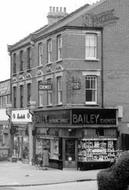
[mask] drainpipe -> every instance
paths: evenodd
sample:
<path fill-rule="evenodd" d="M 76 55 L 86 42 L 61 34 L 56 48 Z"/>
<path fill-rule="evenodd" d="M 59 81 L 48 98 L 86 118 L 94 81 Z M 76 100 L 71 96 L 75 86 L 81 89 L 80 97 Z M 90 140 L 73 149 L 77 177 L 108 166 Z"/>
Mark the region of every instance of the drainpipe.
<path fill-rule="evenodd" d="M 104 65 L 103 52 L 103 47 L 104 49 L 103 42 L 103 27 L 101 30 L 101 86 L 102 100 L 102 108 L 104 108 Z"/>

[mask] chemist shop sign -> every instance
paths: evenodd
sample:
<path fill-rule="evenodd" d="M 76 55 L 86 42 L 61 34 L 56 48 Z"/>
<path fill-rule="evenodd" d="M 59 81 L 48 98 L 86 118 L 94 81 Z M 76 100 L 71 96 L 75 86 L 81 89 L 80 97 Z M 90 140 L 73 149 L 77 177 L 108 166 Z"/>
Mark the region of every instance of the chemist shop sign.
<path fill-rule="evenodd" d="M 13 110 L 11 115 L 11 119 L 12 123 L 20 123 L 18 124 L 22 123 L 20 124 L 25 123 L 32 122 L 32 117 L 30 113 L 29 114 L 29 110 Z"/>
<path fill-rule="evenodd" d="M 96 124 L 103 125 L 116 125 L 116 109 L 72 109 L 72 124 L 75 125 L 91 125 L 95 124 L 96 126 Z"/>

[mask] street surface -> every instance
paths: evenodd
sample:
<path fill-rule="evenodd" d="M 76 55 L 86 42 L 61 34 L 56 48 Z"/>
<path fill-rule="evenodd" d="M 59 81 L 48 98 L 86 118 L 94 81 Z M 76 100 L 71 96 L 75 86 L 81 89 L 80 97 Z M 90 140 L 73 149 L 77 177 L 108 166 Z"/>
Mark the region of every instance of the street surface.
<path fill-rule="evenodd" d="M 85 182 L 76 182 L 68 183 L 60 184 L 52 185 L 34 186 L 22 187 L 18 187 L 12 188 L 14 187 L 8 188 L 0 188 L 0 190 L 97 190 L 97 185 L 96 181 L 89 181 Z"/>
<path fill-rule="evenodd" d="M 0 190 L 73 190 L 71 189 L 78 190 L 97 190 L 97 183 L 96 178 L 99 171 L 99 170 L 82 171 L 70 170 L 61 170 L 49 168 L 46 170 L 37 168 L 28 164 L 25 164 L 21 162 L 11 163 L 13 162 L 0 162 Z"/>

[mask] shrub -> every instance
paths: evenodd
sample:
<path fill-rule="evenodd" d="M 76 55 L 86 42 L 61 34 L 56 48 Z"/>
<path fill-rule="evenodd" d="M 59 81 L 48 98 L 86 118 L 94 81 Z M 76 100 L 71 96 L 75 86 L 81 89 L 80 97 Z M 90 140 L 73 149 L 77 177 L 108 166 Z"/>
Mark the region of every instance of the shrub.
<path fill-rule="evenodd" d="M 116 163 L 113 164 L 110 168 L 103 170 L 100 171 L 97 176 L 98 188 L 98 190 L 127 190 L 129 183 L 129 151 L 125 151 L 125 152 L 121 154 L 121 156 L 117 159 Z"/>

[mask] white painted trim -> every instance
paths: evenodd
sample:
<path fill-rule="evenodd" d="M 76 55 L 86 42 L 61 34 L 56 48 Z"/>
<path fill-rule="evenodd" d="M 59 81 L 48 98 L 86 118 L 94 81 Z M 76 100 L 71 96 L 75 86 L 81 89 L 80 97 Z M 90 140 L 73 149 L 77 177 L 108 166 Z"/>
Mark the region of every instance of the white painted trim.
<path fill-rule="evenodd" d="M 88 75 L 93 76 L 91 75 L 100 76 L 100 71 L 83 71 L 82 74 L 84 76 Z"/>
<path fill-rule="evenodd" d="M 28 80 L 27 79 L 26 84 L 31 83 L 32 83 L 32 82 L 31 78 L 30 80 Z"/>
<path fill-rule="evenodd" d="M 19 86 L 24 85 L 24 82 L 20 82 L 19 85 Z"/>
<path fill-rule="evenodd" d="M 36 82 L 43 81 L 43 77 L 40 77 L 36 79 L 38 81 Z"/>
<path fill-rule="evenodd" d="M 51 73 L 51 75 L 45 76 L 45 80 L 47 80 L 51 78 L 52 80 L 53 76 Z"/>
<path fill-rule="evenodd" d="M 17 87 L 17 84 L 12 84 L 12 88 L 15 87 Z"/>
<path fill-rule="evenodd" d="M 56 78 L 60 76 L 63 76 L 63 72 L 58 72 L 60 73 L 55 73 L 55 76 Z"/>

